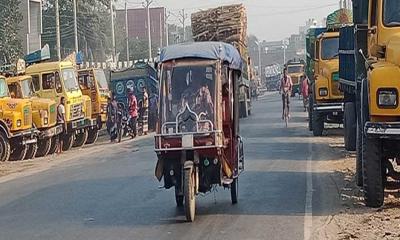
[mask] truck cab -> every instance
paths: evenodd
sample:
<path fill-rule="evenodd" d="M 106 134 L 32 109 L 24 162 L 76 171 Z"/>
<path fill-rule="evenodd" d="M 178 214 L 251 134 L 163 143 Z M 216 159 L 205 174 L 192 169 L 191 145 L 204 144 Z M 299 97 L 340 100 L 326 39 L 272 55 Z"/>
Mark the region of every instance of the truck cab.
<path fill-rule="evenodd" d="M 29 100 L 32 105 L 32 113 L 33 123 L 39 131 L 37 152 L 35 154 L 36 157 L 40 157 L 45 156 L 50 153 L 51 155 L 55 152 L 57 145 L 57 135 L 62 132 L 62 126 L 57 126 L 57 111 L 57 102 L 53 100 L 44 98 L 39 98 L 35 92 L 31 76 L 27 75 L 21 75 L 19 76 L 11 77 L 7 78 L 7 82 L 10 93 L 10 95 L 12 98 Z"/>
<path fill-rule="evenodd" d="M 288 75 L 291 77 L 293 84 L 292 98 L 293 97 L 294 97 L 296 93 L 300 95 L 301 91 L 300 92 L 300 87 L 302 82 L 305 78 L 305 64 L 303 60 L 298 60 L 294 59 L 287 62 L 286 66 L 288 71 Z"/>
<path fill-rule="evenodd" d="M 31 156 L 36 147 L 37 139 L 37 130 L 33 127 L 32 120 L 32 106 L 30 101 L 25 99 L 15 99 L 11 98 L 8 88 L 5 76 L 0 76 L 0 150 L 0 161 L 17 160 L 22 160 L 27 158 L 27 156 Z"/>
<path fill-rule="evenodd" d="M 340 90 L 339 77 L 339 32 L 335 31 L 331 32 L 326 32 L 319 35 L 316 41 L 315 48 L 314 73 L 314 81 L 312 89 L 313 91 L 312 100 L 313 106 L 311 110 L 312 124 L 312 128 L 314 136 L 321 136 L 324 129 L 324 123 L 342 123 L 343 119 L 343 94 Z"/>
<path fill-rule="evenodd" d="M 97 119 L 98 125 L 98 129 L 101 129 L 103 124 L 106 122 L 107 114 L 106 116 L 107 108 L 107 99 L 111 96 L 108 84 L 105 73 L 102 69 L 95 69 L 84 69 L 78 70 L 78 80 L 80 88 L 83 94 L 87 96 L 90 96 L 92 104 L 92 118 Z"/>
<path fill-rule="evenodd" d="M 26 69 L 27 74 L 32 76 L 33 85 L 36 93 L 39 97 L 44 98 L 51 99 L 59 103 L 61 98 L 64 97 L 66 102 L 65 106 L 66 112 L 67 128 L 67 132 L 64 136 L 63 150 L 66 151 L 73 147 L 79 147 L 84 145 L 88 138 L 90 130 L 97 129 L 97 124 L 96 119 L 92 119 L 92 113 L 91 100 L 89 96 L 84 96 L 78 84 L 76 70 L 71 62 L 63 61 L 59 62 L 49 62 L 33 64 Z M 97 138 L 97 130 L 96 132 L 96 140 Z"/>

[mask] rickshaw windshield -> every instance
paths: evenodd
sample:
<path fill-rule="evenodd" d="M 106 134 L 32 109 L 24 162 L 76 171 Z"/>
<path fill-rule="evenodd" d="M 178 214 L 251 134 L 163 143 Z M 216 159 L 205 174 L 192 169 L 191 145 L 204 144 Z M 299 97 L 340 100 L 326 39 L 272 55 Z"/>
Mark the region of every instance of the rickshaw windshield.
<path fill-rule="evenodd" d="M 162 88 L 160 102 L 161 100 L 162 125 L 166 122 L 175 122 L 178 114 L 183 112 L 187 107 L 198 115 L 199 119 L 204 120 L 209 120 L 214 123 L 215 101 L 215 86 L 216 82 L 215 72 L 216 66 L 208 64 L 206 65 L 193 65 L 163 66 L 162 79 Z"/>

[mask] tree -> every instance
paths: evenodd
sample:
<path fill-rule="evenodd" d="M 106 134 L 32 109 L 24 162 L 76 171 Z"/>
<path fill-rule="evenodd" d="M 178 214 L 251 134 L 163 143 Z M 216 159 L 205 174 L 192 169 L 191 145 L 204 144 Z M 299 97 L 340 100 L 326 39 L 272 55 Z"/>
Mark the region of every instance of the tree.
<path fill-rule="evenodd" d="M 19 10 L 20 0 L 15 0 L 11 1 L 7 0 L 0 0 L 0 55 L 0 64 L 9 64 L 15 62 L 22 54 L 22 44 L 18 36 L 18 32 L 20 29 L 19 25 L 23 18 L 22 14 Z"/>
<path fill-rule="evenodd" d="M 109 0 L 78 0 L 77 14 L 78 24 L 78 41 L 80 49 L 84 54 L 87 60 L 92 61 L 102 61 L 106 60 L 107 56 L 111 54 L 111 33 Z M 69 0 L 59 0 L 60 18 L 61 50 L 62 57 L 67 56 L 75 50 L 74 43 L 74 36 L 73 1 Z M 55 20 L 55 13 L 54 0 L 45 0 L 43 4 L 43 29 L 42 42 L 49 44 L 51 51 L 51 55 L 55 57 L 56 55 L 55 47 L 56 43 Z"/>

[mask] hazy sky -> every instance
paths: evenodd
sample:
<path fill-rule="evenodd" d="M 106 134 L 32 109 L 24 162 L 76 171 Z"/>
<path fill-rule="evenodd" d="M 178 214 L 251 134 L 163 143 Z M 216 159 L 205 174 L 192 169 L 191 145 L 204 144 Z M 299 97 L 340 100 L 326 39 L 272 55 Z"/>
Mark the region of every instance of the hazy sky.
<path fill-rule="evenodd" d="M 188 18 L 187 23 L 190 24 L 190 13 L 201 9 L 205 9 L 222 5 L 237 3 L 245 3 L 248 13 L 248 25 L 250 34 L 255 34 L 260 40 L 280 40 L 289 36 L 293 33 L 297 33 L 299 25 L 304 25 L 307 19 L 312 18 L 320 20 L 331 12 L 335 10 L 339 7 L 339 0 L 243 0 L 239 1 L 225 0 L 153 0 L 153 5 L 164 6 L 173 13 L 178 14 L 180 9 L 185 8 L 188 13 Z M 139 7 L 141 0 L 127 0 L 130 7 Z M 170 22 L 178 22 L 175 16 L 171 16 Z M 122 3 L 126 0 L 118 0 Z M 122 4 L 117 5 L 122 6 Z"/>

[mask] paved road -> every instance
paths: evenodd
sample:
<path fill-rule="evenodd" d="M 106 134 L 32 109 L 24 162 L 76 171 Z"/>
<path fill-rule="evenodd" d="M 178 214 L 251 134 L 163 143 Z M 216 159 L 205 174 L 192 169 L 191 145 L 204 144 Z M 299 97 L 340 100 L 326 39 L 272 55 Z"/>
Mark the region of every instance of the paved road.
<path fill-rule="evenodd" d="M 63 157 L 70 159 L 55 167 L 32 175 L 11 180 L 0 184 L 0 239 L 36 240 L 77 239 L 109 240 L 114 239 L 281 239 L 309 239 L 318 222 L 333 213 L 338 200 L 333 184 L 329 180 L 329 174 L 314 168 L 315 162 L 328 161 L 336 156 L 325 143 L 316 141 L 306 129 L 306 120 L 299 101 L 293 100 L 294 107 L 289 128 L 284 129 L 280 117 L 280 98 L 276 93 L 261 98 L 255 105 L 253 111 L 254 115 L 242 121 L 241 126 L 246 148 L 246 170 L 239 180 L 239 204 L 234 206 L 230 205 L 230 192 L 221 188 L 205 196 L 197 197 L 197 215 L 194 223 L 186 223 L 183 211 L 175 207 L 174 192 L 158 188 L 162 184 L 157 182 L 153 176 L 156 156 L 153 151 L 153 140 L 149 138 L 134 142 L 127 142 L 117 145 L 103 145 L 70 153 Z"/>

